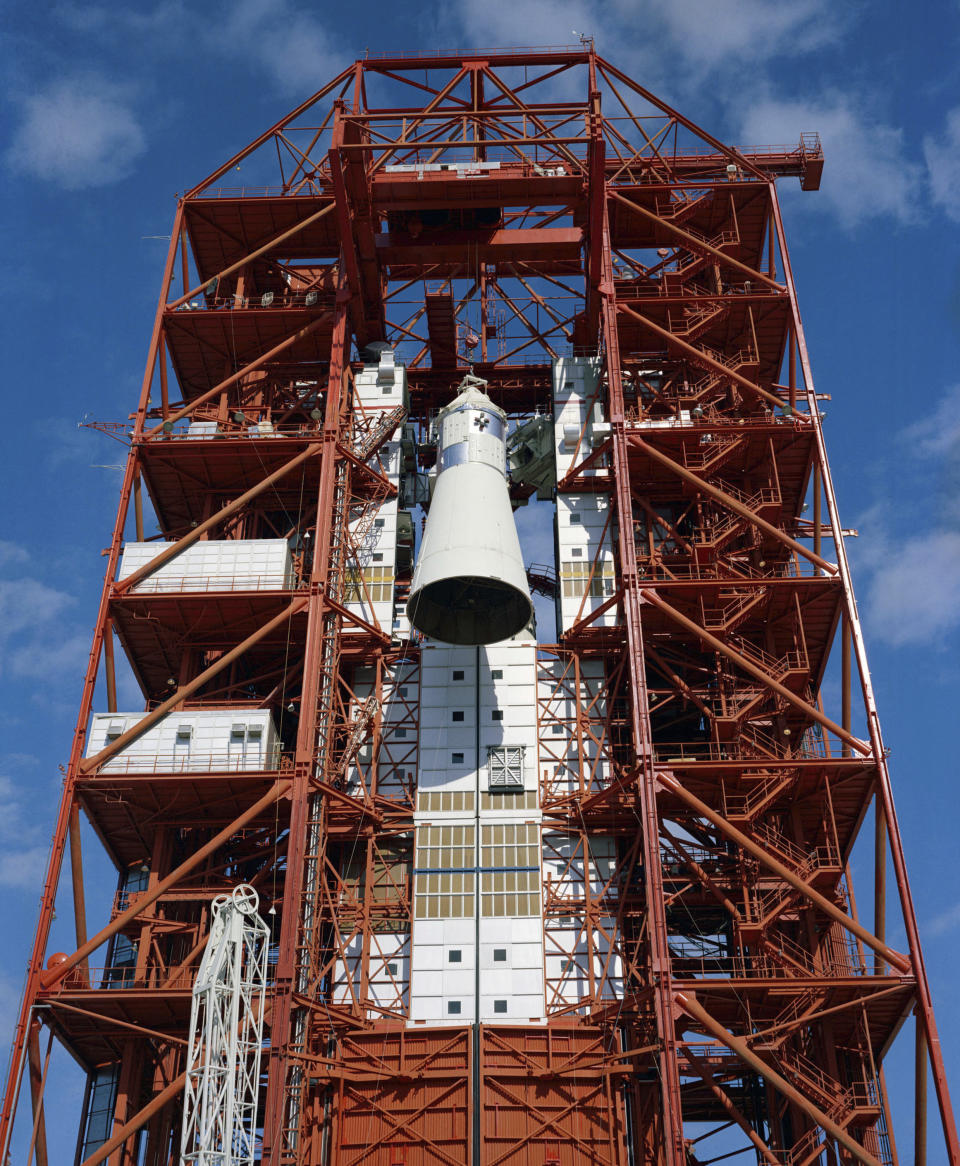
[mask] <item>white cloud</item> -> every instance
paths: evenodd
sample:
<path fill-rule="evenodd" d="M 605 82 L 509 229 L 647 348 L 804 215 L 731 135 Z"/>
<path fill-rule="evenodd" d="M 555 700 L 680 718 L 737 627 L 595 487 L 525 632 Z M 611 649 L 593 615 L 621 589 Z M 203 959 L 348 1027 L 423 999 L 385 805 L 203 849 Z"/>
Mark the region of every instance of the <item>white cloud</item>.
<path fill-rule="evenodd" d="M 50 696 L 66 685 L 75 686 L 84 673 L 90 649 L 89 633 L 77 631 L 64 616 L 75 602 L 75 596 L 30 576 L 0 580 L 0 672 L 9 678 L 42 681 L 42 702 L 50 717 L 59 713 Z M 0 542 L 0 569 L 7 563 L 18 565 L 30 559 L 25 551 L 11 544 Z M 0 777 L 0 816 L 9 817 L 9 810 L 3 804 L 5 790 Z"/>
<path fill-rule="evenodd" d="M 825 164 L 821 192 L 816 198 L 804 199 L 802 205 L 835 212 L 843 225 L 850 228 L 870 218 L 889 217 L 905 223 L 916 221 L 921 193 L 921 167 L 907 158 L 903 131 L 878 119 L 863 102 L 848 94 L 834 91 L 812 101 L 765 99 L 753 105 L 742 119 L 740 138 L 743 144 L 796 143 L 802 131 L 818 131 L 824 146 Z"/>
<path fill-rule="evenodd" d="M 33 578 L 26 578 L 13 581 L 7 580 L 0 581 L 0 642 L 17 633 L 35 625 L 47 623 L 62 613 L 73 601 L 73 597 Z"/>
<path fill-rule="evenodd" d="M 91 639 L 89 635 L 78 634 L 47 641 L 34 641 L 10 653 L 8 659 L 10 673 L 15 676 L 51 681 L 54 677 L 75 687 L 83 675 L 90 649 Z"/>
<path fill-rule="evenodd" d="M 99 38 L 120 33 L 149 37 L 151 45 L 155 46 L 157 37 L 175 36 L 178 28 L 182 31 L 191 17 L 182 0 L 163 0 L 152 9 L 142 5 L 110 8 L 81 3 L 63 3 L 56 5 L 53 16 L 67 26 L 80 32 L 94 34 Z"/>
<path fill-rule="evenodd" d="M 937 646 L 944 644 L 948 634 L 960 627 L 960 532 L 936 530 L 894 542 L 888 540 L 883 531 L 870 531 L 860 524 L 867 546 L 858 559 L 872 568 L 866 591 L 865 614 L 873 638 L 898 647 L 914 644 Z"/>
<path fill-rule="evenodd" d="M 129 93 L 93 75 L 56 80 L 44 89 L 21 100 L 23 119 L 15 132 L 6 156 L 8 165 L 21 173 L 71 189 L 81 189 L 109 184 L 128 175 L 147 146 L 144 134 L 132 106 Z"/>
<path fill-rule="evenodd" d="M 960 902 L 940 913 L 923 926 L 922 930 L 925 935 L 936 936 L 942 935 L 954 930 L 960 925 Z"/>
<path fill-rule="evenodd" d="M 34 889 L 42 882 L 42 876 L 48 856 L 48 848 L 38 843 L 41 830 L 25 821 L 23 809 L 23 789 L 6 776 L 0 775 L 0 886 L 21 889 Z"/>
<path fill-rule="evenodd" d="M 12 979 L 4 973 L 0 973 L 0 1050 L 5 1054 L 9 1047 L 20 1006 L 20 991 Z"/>
<path fill-rule="evenodd" d="M 0 887 L 23 890 L 33 890 L 42 885 L 49 853 L 45 847 L 37 846 L 21 850 L 5 850 L 0 856 Z"/>
<path fill-rule="evenodd" d="M 657 59 L 648 47 L 653 41 L 661 58 L 668 54 L 675 68 L 678 62 L 703 68 L 731 66 L 740 62 L 767 60 L 779 55 L 800 55 L 835 38 L 838 30 L 837 9 L 825 0 L 797 0 L 787 5 L 778 0 L 647 0 L 565 0 L 533 0 L 522 4 L 506 0 L 490 0 L 482 5 L 466 0 L 456 0 L 444 10 L 447 18 L 457 23 L 469 47 L 542 45 L 576 43 L 576 32 L 594 36 L 598 51 L 614 63 L 636 73 L 637 60 L 648 56 L 650 65 Z"/>
<path fill-rule="evenodd" d="M 863 614 L 873 638 L 894 646 L 919 645 L 943 648 L 960 626 L 960 509 L 952 484 L 960 442 L 960 383 L 946 389 L 928 415 L 906 427 L 899 438 L 912 462 L 901 462 L 901 478 L 914 466 L 924 484 L 941 472 L 947 472 L 948 486 L 936 508 L 934 521 L 928 529 L 918 529 L 915 506 L 906 505 L 917 491 L 908 476 L 907 494 L 879 500 L 857 519 L 861 537 L 850 547 L 855 569 L 865 575 Z M 919 488 L 929 491 L 928 483 Z"/>
<path fill-rule="evenodd" d="M 5 540 L 0 540 L 0 567 L 6 566 L 11 564 L 28 562 L 30 557 L 26 549 L 12 542 Z"/>
<path fill-rule="evenodd" d="M 949 218 L 960 222 L 960 106 L 948 112 L 944 134 L 939 139 L 929 134 L 923 138 L 923 149 L 928 171 L 931 198 L 934 203 L 942 208 Z"/>
<path fill-rule="evenodd" d="M 576 44 L 575 30 L 580 33 L 599 35 L 604 26 L 611 32 L 609 18 L 598 4 L 585 0 L 529 0 L 523 4 L 508 0 L 492 0 L 479 4 L 466 0 L 456 0 L 446 11 L 447 16 L 455 20 L 462 34 L 464 48 L 527 46 L 546 44 Z"/>
<path fill-rule="evenodd" d="M 85 460 L 89 466 L 89 458 L 96 445 L 91 441 L 91 430 L 81 428 L 76 421 L 61 417 L 47 418 L 35 426 L 35 431 L 43 438 L 44 458 L 49 469 L 58 469 L 66 463 Z"/>
<path fill-rule="evenodd" d="M 180 0 L 162 0 L 151 7 L 142 4 L 126 6 L 65 3 L 57 6 L 56 15 L 64 23 L 82 33 L 123 46 L 133 38 L 146 40 L 154 54 L 164 52 L 182 57 L 185 46 L 206 55 L 213 54 L 262 69 L 281 90 L 307 96 L 340 72 L 355 54 L 336 50 L 324 25 L 308 9 L 292 0 L 248 0 L 189 7 Z"/>
<path fill-rule="evenodd" d="M 725 65 L 747 60 L 767 60 L 779 55 L 800 55 L 833 40 L 838 32 L 837 8 L 821 0 L 793 0 L 788 5 L 778 0 L 671 0 L 647 0 L 649 14 L 658 18 L 676 48 L 693 63 L 709 66 Z M 636 17 L 636 5 L 630 0 L 621 0 L 618 5 L 626 18 Z"/>
<path fill-rule="evenodd" d="M 258 62 L 273 78 L 280 89 L 300 93 L 304 96 L 318 89 L 344 68 L 353 54 L 338 54 L 325 27 L 312 16 L 300 11 L 288 0 L 239 0 L 229 8 L 226 20 L 216 28 L 210 42 L 211 49 L 247 57 Z"/>
<path fill-rule="evenodd" d="M 0 765 L 18 768 L 35 768 L 41 764 L 39 757 L 32 753 L 20 752 L 11 752 L 0 755 Z"/>
<path fill-rule="evenodd" d="M 960 440 L 960 383 L 947 390 L 938 403 L 936 408 L 932 414 L 906 428 L 901 435 L 910 448 L 911 452 L 918 456 L 942 456 L 949 452 Z"/>
<path fill-rule="evenodd" d="M 22 800 L 23 789 L 12 778 L 0 774 L 0 839 L 6 840 L 17 839 L 28 842 L 35 840 L 24 836 L 28 831 L 24 828 Z"/>

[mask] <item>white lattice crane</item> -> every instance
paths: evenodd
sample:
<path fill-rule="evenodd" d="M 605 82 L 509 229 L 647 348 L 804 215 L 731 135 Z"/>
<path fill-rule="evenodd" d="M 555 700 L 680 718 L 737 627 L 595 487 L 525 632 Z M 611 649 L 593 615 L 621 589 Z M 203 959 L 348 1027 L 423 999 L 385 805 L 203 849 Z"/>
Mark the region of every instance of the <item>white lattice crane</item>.
<path fill-rule="evenodd" d="M 258 913 L 259 898 L 255 888 L 243 883 L 213 901 L 210 933 L 193 990 L 181 1147 L 181 1166 L 254 1166 L 263 1019 L 270 931 Z"/>

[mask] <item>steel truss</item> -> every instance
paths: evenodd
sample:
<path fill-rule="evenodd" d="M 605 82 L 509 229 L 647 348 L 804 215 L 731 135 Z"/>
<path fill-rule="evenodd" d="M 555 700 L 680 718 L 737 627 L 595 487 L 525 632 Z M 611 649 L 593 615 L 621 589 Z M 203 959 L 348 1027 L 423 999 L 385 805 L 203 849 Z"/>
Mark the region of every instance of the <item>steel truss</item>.
<path fill-rule="evenodd" d="M 230 894 L 212 902 L 209 939 L 194 982 L 181 1140 L 181 1163 L 199 1166 L 252 1166 L 255 1156 L 260 1067 L 267 974 L 269 929 L 257 913 L 259 898 L 254 888 L 241 884 Z"/>
<path fill-rule="evenodd" d="M 82 1166 L 169 1163 L 179 1143 L 191 993 L 219 894 L 247 881 L 272 908 L 261 1161 L 274 1166 L 314 1163 L 632 1163 L 676 1166 L 748 1147 L 767 1163 L 898 1162 L 881 1063 L 906 1017 L 916 1014 L 920 1153 L 928 1068 L 939 1105 L 947 1161 L 960 1163 L 957 1138 L 775 186 L 781 176 L 816 190 L 824 157 L 814 134 L 789 147 L 729 148 L 584 46 L 357 61 L 183 197 L 176 213 L 69 763 L 0 1126 L 5 1153 L 23 1075 L 30 1081 L 31 1148 L 47 1166 L 41 1027 L 113 1087 L 107 1140 L 79 1136 Z M 515 419 L 550 411 L 553 358 L 588 353 L 602 365 L 596 400 L 612 428 L 599 447 L 582 442 L 558 493 L 603 492 L 616 559 L 614 594 L 582 611 L 557 646 L 540 651 L 540 776 L 546 950 L 562 956 L 546 979 L 545 1025 L 431 1029 L 407 1027 L 419 647 L 357 612 L 364 537 L 394 490 L 379 452 L 405 417 L 358 407 L 352 351 L 386 340 L 409 369 L 410 425 L 425 439 L 430 417 L 469 366 Z M 264 771 L 124 771 L 121 751 L 174 709 L 269 708 L 285 744 Z M 151 588 L 156 571 L 201 539 L 285 538 L 295 547 L 293 582 L 281 589 Z M 122 877 L 109 925 L 87 937 L 79 813 L 85 813 Z M 96 690 L 116 712 L 116 641 L 145 693 L 147 716 L 92 756 L 86 738 Z M 871 926 L 859 921 L 850 874 L 850 855 L 868 817 L 876 824 L 876 875 Z M 77 951 L 46 959 L 50 921 L 69 840 Z M 145 495 L 168 548 L 123 580 L 117 572 L 125 539 L 145 540 Z M 891 862 L 908 951 L 886 945 L 886 863 Z M 825 703 L 823 685 L 832 651 L 841 655 L 841 708 Z M 222 185 L 243 162 L 245 190 Z"/>

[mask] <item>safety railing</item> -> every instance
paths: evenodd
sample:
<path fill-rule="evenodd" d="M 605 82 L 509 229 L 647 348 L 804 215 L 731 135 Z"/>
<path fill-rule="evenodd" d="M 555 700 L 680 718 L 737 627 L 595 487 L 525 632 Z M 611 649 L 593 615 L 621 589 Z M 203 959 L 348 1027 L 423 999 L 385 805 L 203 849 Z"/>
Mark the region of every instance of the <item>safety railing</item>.
<path fill-rule="evenodd" d="M 131 594 L 147 594 L 234 593 L 238 592 L 249 593 L 261 591 L 294 591 L 306 585 L 305 581 L 297 581 L 290 572 L 275 572 L 263 574 L 243 574 L 231 576 L 210 575 L 187 577 L 169 577 L 160 570 L 135 585 L 131 590 Z"/>
<path fill-rule="evenodd" d="M 807 851 L 765 822 L 757 822 L 752 829 L 752 833 L 757 842 L 778 853 L 795 871 L 801 877 L 806 878 L 817 870 L 840 868 L 839 852 L 829 840 Z"/>
<path fill-rule="evenodd" d="M 812 578 L 815 574 L 814 565 L 804 558 L 797 556 L 758 567 L 744 558 L 739 558 L 735 551 L 728 554 L 721 554 L 707 562 L 698 562 L 683 551 L 666 551 L 661 547 L 656 555 L 651 556 L 644 545 L 637 545 L 638 568 L 641 579 L 684 580 L 688 579 L 736 583 L 740 581 L 780 578 Z"/>
<path fill-rule="evenodd" d="M 196 975 L 196 967 L 167 969 L 153 968 L 139 975 L 135 966 L 110 966 L 90 967 L 85 975 L 81 964 L 73 968 L 50 988 L 45 990 L 46 994 L 62 995 L 80 991 L 140 991 L 191 992 Z"/>
<path fill-rule="evenodd" d="M 721 782 L 722 811 L 725 817 L 730 818 L 749 819 L 772 801 L 778 793 L 792 785 L 792 779 L 785 779 L 781 776 L 772 774 L 759 780 L 748 789 L 730 789 L 728 782 Z"/>
<path fill-rule="evenodd" d="M 724 413 L 711 406 L 704 407 L 703 416 L 693 416 L 692 408 L 698 395 L 716 381 L 716 375 L 701 381 L 691 381 L 685 386 L 678 386 L 669 393 L 661 392 L 657 407 L 671 407 L 690 414 L 689 418 L 673 417 L 674 424 L 711 430 L 726 426 L 735 427 L 739 431 L 751 429 L 767 429 L 772 425 L 798 427 L 804 423 L 798 419 L 802 414 L 785 415 L 769 413 L 757 415 L 742 415 Z M 626 424 L 631 427 L 649 427 L 650 418 L 649 411 L 638 405 L 631 405 L 625 417 Z"/>
<path fill-rule="evenodd" d="M 258 774 L 285 771 L 293 767 L 293 753 L 267 749 L 258 754 L 238 752 L 168 752 L 146 755 L 132 755 L 123 750 L 97 768 L 97 774 L 164 775 L 191 774 L 196 776 L 238 773 Z"/>
<path fill-rule="evenodd" d="M 818 735 L 805 733 L 796 745 L 790 739 L 777 737 L 749 722 L 740 725 L 737 737 L 729 741 L 717 742 L 712 740 L 679 742 L 659 741 L 654 744 L 655 757 L 661 764 L 698 762 L 713 763 L 732 761 L 745 762 L 786 761 L 821 761 L 840 755 L 839 747 L 831 745 L 825 734 Z"/>
<path fill-rule="evenodd" d="M 822 151 L 819 134 L 815 132 L 805 132 L 800 135 L 799 144 L 761 145 L 745 145 L 737 147 L 737 152 L 742 156 L 787 156 L 804 154 L 809 155 Z M 690 158 L 715 156 L 717 151 L 683 147 L 678 147 L 671 150 L 668 156 Z"/>
<path fill-rule="evenodd" d="M 291 197 L 291 195 L 302 194 L 306 197 L 314 197 L 326 187 L 331 187 L 332 183 L 328 176 L 326 182 L 322 181 L 324 176 L 320 175 L 321 182 L 314 178 L 298 179 L 296 191 L 292 191 L 290 187 L 282 185 L 248 186 L 226 186 L 210 187 L 198 193 L 195 197 L 199 199 L 225 200 L 263 198 Z"/>
<path fill-rule="evenodd" d="M 690 940 L 670 939 L 670 948 L 675 978 L 680 979 L 772 979 L 797 980 L 801 978 L 853 978 L 867 974 L 864 963 L 846 950 L 829 946 L 814 955 L 776 929 L 770 929 L 761 944 L 753 952 L 738 947 L 720 951 L 705 950 L 703 945 Z"/>
<path fill-rule="evenodd" d="M 296 437 L 318 436 L 321 421 L 317 419 L 281 425 L 268 421 L 263 422 L 253 421 L 232 424 L 196 419 L 184 418 L 175 428 L 156 434 L 160 440 L 212 441 L 240 440 L 244 441 Z M 149 419 L 153 422 L 162 423 L 162 417 L 155 412 Z"/>
<path fill-rule="evenodd" d="M 297 293 L 286 291 L 267 291 L 259 295 L 242 297 L 233 295 L 221 296 L 208 296 L 201 291 L 196 298 L 185 302 L 172 310 L 178 313 L 199 311 L 218 312 L 235 310 L 240 311 L 255 309 L 269 310 L 288 309 L 311 309 L 332 311 L 335 306 L 335 296 L 328 292 L 306 291 Z"/>
<path fill-rule="evenodd" d="M 532 47 L 528 46 L 458 49 L 447 50 L 433 49 L 397 50 L 393 51 L 383 50 L 372 52 L 368 49 L 363 58 L 370 61 L 384 60 L 429 59 L 433 58 L 444 59 L 448 58 L 470 60 L 481 58 L 517 55 L 530 56 L 545 56 L 566 53 L 586 54 L 588 50 L 581 42 L 547 46 L 541 45 Z"/>

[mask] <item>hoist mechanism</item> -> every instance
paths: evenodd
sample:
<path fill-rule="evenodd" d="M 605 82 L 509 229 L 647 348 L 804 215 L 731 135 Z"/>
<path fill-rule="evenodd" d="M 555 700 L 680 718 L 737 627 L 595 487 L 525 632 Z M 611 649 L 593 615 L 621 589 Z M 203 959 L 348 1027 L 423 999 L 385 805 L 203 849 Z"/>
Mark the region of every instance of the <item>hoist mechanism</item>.
<path fill-rule="evenodd" d="M 193 988 L 181 1142 L 180 1166 L 254 1166 L 259 1084 L 269 940 L 269 929 L 258 913 L 259 897 L 252 885 L 240 884 L 228 895 L 221 895 L 212 901 L 210 933 Z"/>

